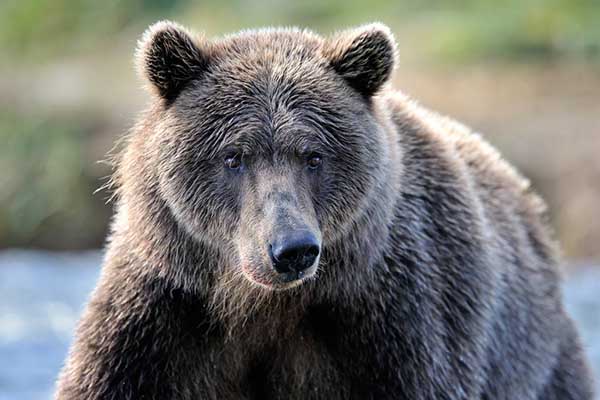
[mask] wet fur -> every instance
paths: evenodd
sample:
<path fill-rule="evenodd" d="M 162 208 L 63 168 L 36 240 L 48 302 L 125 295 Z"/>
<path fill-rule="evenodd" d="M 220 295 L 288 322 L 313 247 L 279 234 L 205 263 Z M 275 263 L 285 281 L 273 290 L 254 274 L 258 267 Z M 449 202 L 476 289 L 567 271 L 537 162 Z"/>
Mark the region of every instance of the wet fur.
<path fill-rule="evenodd" d="M 407 98 L 385 86 L 393 67 L 395 47 L 387 29 L 375 24 L 327 39 L 298 30 L 251 31 L 214 42 L 192 41 L 175 25 L 164 23 L 149 30 L 139 50 L 142 73 L 152 84 L 155 100 L 131 134 L 116 171 L 117 208 L 100 281 L 77 330 L 76 339 L 58 385 L 56 399 L 398 399 L 591 399 L 591 380 L 575 330 L 562 305 L 555 248 L 546 220 L 545 207 L 526 182 L 480 137 L 459 124 L 425 110 Z M 294 198 L 299 210 L 318 222 L 324 240 L 318 274 L 298 287 L 280 291 L 265 289 L 240 273 L 240 237 L 263 238 L 267 233 L 259 212 L 263 198 L 248 194 L 241 203 L 219 187 L 206 162 L 196 163 L 194 153 L 213 154 L 230 139 L 228 131 L 242 125 L 247 147 L 271 141 L 256 134 L 264 123 L 279 127 L 292 126 L 300 118 L 311 121 L 332 153 L 345 155 L 312 199 Z M 221 85 L 245 89 L 249 98 L 265 99 L 247 114 L 269 116 L 268 120 L 222 119 L 244 97 L 214 97 L 207 88 Z M 174 82 L 164 77 L 159 54 L 175 47 L 189 68 L 179 68 Z M 274 172 L 255 186 L 252 193 L 271 190 L 280 173 Z M 310 94 L 316 90 L 329 100 L 321 103 Z M 282 178 L 280 185 L 292 191 L 294 182 Z M 381 54 L 374 62 L 359 50 Z M 213 114 L 198 111 L 208 103 Z M 290 111 L 299 108 L 303 114 L 291 116 Z M 249 227 L 240 227 L 241 214 Z M 244 230 L 257 226 L 251 235 Z"/>

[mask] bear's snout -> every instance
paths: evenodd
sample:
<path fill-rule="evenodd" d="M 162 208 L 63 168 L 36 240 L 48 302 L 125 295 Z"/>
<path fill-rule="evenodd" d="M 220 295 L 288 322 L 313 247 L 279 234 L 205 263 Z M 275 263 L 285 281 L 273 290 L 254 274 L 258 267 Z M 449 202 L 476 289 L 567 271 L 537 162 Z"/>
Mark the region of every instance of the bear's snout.
<path fill-rule="evenodd" d="M 274 268 L 287 282 L 302 278 L 312 272 L 316 269 L 316 261 L 320 253 L 320 244 L 316 236 L 309 231 L 303 230 L 282 233 L 276 236 L 269 246 L 269 254 Z"/>

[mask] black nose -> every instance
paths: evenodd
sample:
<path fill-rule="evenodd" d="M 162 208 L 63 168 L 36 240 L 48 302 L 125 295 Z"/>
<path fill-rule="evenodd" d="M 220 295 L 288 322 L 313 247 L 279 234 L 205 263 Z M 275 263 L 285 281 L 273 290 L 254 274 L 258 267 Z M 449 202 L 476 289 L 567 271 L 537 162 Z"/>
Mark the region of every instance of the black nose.
<path fill-rule="evenodd" d="M 272 242 L 270 249 L 270 254 L 275 270 L 280 273 L 299 272 L 306 270 L 312 266 L 320 251 L 320 247 L 316 237 L 311 232 L 301 231 L 283 235 Z"/>

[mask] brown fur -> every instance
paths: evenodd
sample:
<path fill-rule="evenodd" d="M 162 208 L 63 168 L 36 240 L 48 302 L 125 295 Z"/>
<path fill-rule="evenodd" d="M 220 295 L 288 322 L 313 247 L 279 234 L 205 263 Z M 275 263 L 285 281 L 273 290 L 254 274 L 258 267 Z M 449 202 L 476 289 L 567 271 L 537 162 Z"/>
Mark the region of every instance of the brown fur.
<path fill-rule="evenodd" d="M 76 339 L 58 385 L 57 399 L 157 399 L 228 398 L 345 399 L 349 398 L 470 399 L 592 399 L 590 379 L 572 323 L 562 310 L 555 247 L 545 221 L 545 207 L 526 182 L 485 142 L 460 124 L 433 114 L 387 86 L 395 61 L 395 43 L 388 29 L 376 23 L 326 38 L 295 29 L 250 31 L 213 41 L 192 38 L 181 26 L 160 22 L 147 31 L 137 53 L 140 73 L 150 83 L 154 101 L 131 134 L 116 171 L 117 206 L 102 276 L 78 329 Z M 287 283 L 271 268 L 267 245 L 277 231 L 308 229 L 319 239 L 321 252 L 316 267 L 301 279 Z M 317 169 L 307 169 L 305 160 L 317 151 L 324 163 Z M 224 168 L 222 160 L 239 156 L 243 165 L 236 171 Z"/>

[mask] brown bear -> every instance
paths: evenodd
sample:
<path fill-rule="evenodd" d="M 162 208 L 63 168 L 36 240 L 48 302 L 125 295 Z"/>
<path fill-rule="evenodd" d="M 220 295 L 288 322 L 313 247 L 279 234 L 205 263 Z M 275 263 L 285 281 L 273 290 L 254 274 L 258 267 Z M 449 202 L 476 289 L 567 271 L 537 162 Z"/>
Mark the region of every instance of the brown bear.
<path fill-rule="evenodd" d="M 179 25 L 161 21 L 146 32 L 136 54 L 140 72 L 149 84 L 152 103 L 132 132 L 115 170 L 116 210 L 101 278 L 77 330 L 75 342 L 58 384 L 56 399 L 592 399 L 591 378 L 573 325 L 562 306 L 555 247 L 546 222 L 545 206 L 525 181 L 486 142 L 463 126 L 428 111 L 388 86 L 396 58 L 396 46 L 388 27 L 373 23 L 326 38 L 300 29 L 251 30 L 216 40 L 194 37 Z"/>

